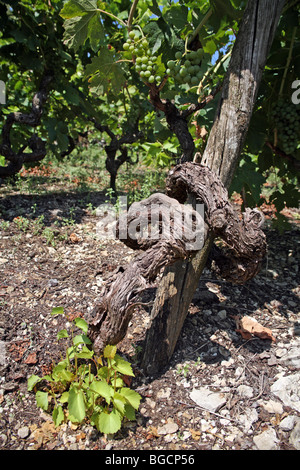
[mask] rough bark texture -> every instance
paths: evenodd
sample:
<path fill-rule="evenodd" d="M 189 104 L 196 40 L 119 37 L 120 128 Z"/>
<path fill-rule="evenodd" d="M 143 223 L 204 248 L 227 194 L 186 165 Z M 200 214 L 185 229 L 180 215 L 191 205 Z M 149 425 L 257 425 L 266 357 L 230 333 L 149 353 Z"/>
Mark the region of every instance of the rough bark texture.
<path fill-rule="evenodd" d="M 197 199 L 200 197 L 206 208 L 206 215 L 205 220 L 215 237 L 220 237 L 226 244 L 226 254 L 219 249 L 215 260 L 220 276 L 233 283 L 242 284 L 256 275 L 259 270 L 261 262 L 265 255 L 266 249 L 265 236 L 261 229 L 263 222 L 263 214 L 258 210 L 248 208 L 242 215 L 242 221 L 237 217 L 232 206 L 228 200 L 228 194 L 224 185 L 216 178 L 214 173 L 206 167 L 188 162 L 184 165 L 179 165 L 171 173 L 167 181 L 167 193 L 182 203 L 186 201 L 189 193 Z"/>
<path fill-rule="evenodd" d="M 268 54 L 285 0 L 250 0 L 247 5 L 234 47 L 230 63 L 223 86 L 214 124 L 211 130 L 203 158 L 202 163 L 210 167 L 221 179 L 225 186 L 229 187 L 244 144 L 251 117 Z"/>
<path fill-rule="evenodd" d="M 229 186 L 240 157 L 265 64 L 284 2 L 284 0 L 250 0 L 246 7 L 232 54 L 231 60 L 222 89 L 222 93 L 213 125 L 202 160 L 203 164 L 211 168 L 221 179 L 225 186 Z M 166 312 L 172 312 L 172 322 L 182 325 L 186 316 L 205 263 L 202 261 L 208 257 L 211 247 L 208 242 L 203 249 L 201 254 L 197 254 L 191 263 L 179 261 L 172 266 L 172 270 L 166 268 L 163 278 L 158 289 L 156 300 L 151 313 L 152 321 L 150 328 L 147 332 L 143 353 L 142 364 L 145 371 L 149 374 L 155 374 L 168 364 L 180 333 L 180 329 L 168 331 L 163 325 L 166 321 Z M 166 336 L 160 335 L 160 340 L 156 341 L 155 331 L 163 331 Z M 220 255 L 218 265 L 224 264 Z M 174 288 L 175 284 L 177 292 L 174 296 Z M 180 301 L 184 292 L 184 302 Z"/>
<path fill-rule="evenodd" d="M 32 127 L 36 127 L 40 124 L 40 120 L 43 112 L 43 107 L 47 98 L 49 86 L 54 76 L 52 71 L 46 70 L 42 78 L 38 92 L 34 96 L 32 102 L 32 108 L 30 113 L 28 114 L 17 112 L 10 113 L 7 118 L 2 130 L 2 142 L 0 146 L 0 154 L 4 156 L 9 163 L 4 167 L 0 167 L 0 177 L 5 178 L 16 174 L 22 167 L 24 163 L 42 160 L 46 154 L 45 142 L 34 134 L 29 140 L 27 144 L 16 153 L 13 149 L 11 144 L 10 135 L 12 127 L 15 124 L 25 125 Z M 28 146 L 32 152 L 24 152 Z"/>
<path fill-rule="evenodd" d="M 265 236 L 261 229 L 262 218 L 258 210 L 247 211 L 242 220 L 237 217 L 228 199 L 228 193 L 221 181 L 208 168 L 196 163 L 187 162 L 176 167 L 171 171 L 167 180 L 167 192 L 172 194 L 173 198 L 160 194 L 155 194 L 140 203 L 133 204 L 127 215 L 120 220 L 118 229 L 127 245 L 134 249 L 143 250 L 126 269 L 119 269 L 105 286 L 98 304 L 88 320 L 90 326 L 88 334 L 94 343 L 94 348 L 98 353 L 108 344 L 115 344 L 122 340 L 126 333 L 128 324 L 132 316 L 134 306 L 138 302 L 139 296 L 155 279 L 163 267 L 171 265 L 178 259 L 186 259 L 200 248 L 194 248 L 193 241 L 197 235 L 197 228 L 202 231 L 202 246 L 207 236 L 205 223 L 199 224 L 199 214 L 191 208 L 183 205 L 189 193 L 205 205 L 205 220 L 210 230 L 224 241 L 230 252 L 229 264 L 235 260 L 230 269 L 221 274 L 230 275 L 230 280 L 240 280 L 241 276 L 243 281 L 252 277 L 256 274 L 260 262 L 265 254 L 266 247 Z M 174 323 L 167 317 L 162 328 L 174 329 Z M 191 226 L 185 225 L 182 215 L 189 211 Z M 239 275 L 233 278 L 232 267 L 239 270 Z M 175 278 L 173 295 L 178 295 Z M 180 300 L 183 301 L 185 292 L 181 292 Z M 168 317 L 168 310 L 164 310 L 164 314 Z"/>
<path fill-rule="evenodd" d="M 178 140 L 182 154 L 180 160 L 181 163 L 188 161 L 192 161 L 195 153 L 195 145 L 188 126 L 188 119 L 190 115 L 203 108 L 215 97 L 220 90 L 220 85 L 218 85 L 212 90 L 211 94 L 204 98 L 200 103 L 190 105 L 186 110 L 181 111 L 169 100 L 160 98 L 160 92 L 163 84 L 159 87 L 154 84 L 152 85 L 149 84 L 150 94 L 150 100 L 156 110 L 161 111 L 164 113 L 170 130 L 175 134 Z"/>

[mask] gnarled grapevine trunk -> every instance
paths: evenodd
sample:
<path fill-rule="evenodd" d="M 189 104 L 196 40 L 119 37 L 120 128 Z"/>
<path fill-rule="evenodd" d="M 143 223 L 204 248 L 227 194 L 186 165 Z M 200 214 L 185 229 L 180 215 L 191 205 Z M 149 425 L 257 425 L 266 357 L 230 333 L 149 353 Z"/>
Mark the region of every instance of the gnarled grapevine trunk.
<path fill-rule="evenodd" d="M 31 112 L 27 114 L 20 112 L 13 112 L 8 115 L 2 130 L 2 142 L 0 145 L 0 154 L 4 156 L 9 163 L 4 167 L 0 166 L 0 178 L 6 178 L 14 175 L 19 171 L 20 171 L 24 163 L 40 161 L 46 156 L 46 149 L 45 142 L 34 134 L 32 136 L 28 141 L 26 145 L 17 152 L 13 150 L 11 142 L 11 130 L 14 124 L 24 125 L 36 128 L 40 123 L 41 117 L 43 112 L 43 108 L 47 99 L 49 90 L 50 83 L 53 81 L 54 74 L 52 70 L 45 70 L 41 80 L 38 92 L 34 96 L 32 100 L 32 105 Z M 25 152 L 25 148 L 29 148 L 32 152 Z"/>
<path fill-rule="evenodd" d="M 167 181 L 167 193 L 172 194 L 172 198 L 162 194 L 154 194 L 142 202 L 133 204 L 126 215 L 119 223 L 118 231 L 122 233 L 125 242 L 130 248 L 144 250 L 125 269 L 121 269 L 113 275 L 103 290 L 100 301 L 89 318 L 89 335 L 94 343 L 94 348 L 98 353 L 108 344 L 115 344 L 121 341 L 125 335 L 134 307 L 139 300 L 139 296 L 156 278 L 162 268 L 173 264 L 177 259 L 186 260 L 199 249 L 199 242 L 203 246 L 207 236 L 207 226 L 214 235 L 222 238 L 230 253 L 229 257 L 223 254 L 230 268 L 220 273 L 224 276 L 230 276 L 231 281 L 244 282 L 255 275 L 265 254 L 266 248 L 265 236 L 261 229 L 262 219 L 261 213 L 255 210 L 248 210 L 241 221 L 237 216 L 229 200 L 227 191 L 221 181 L 209 168 L 196 163 L 187 162 L 177 166 L 169 175 Z M 205 205 L 205 224 L 199 213 L 188 206 L 183 205 L 189 193 Z M 178 294 L 175 288 L 173 295 Z M 188 216 L 190 223 L 186 223 Z"/>

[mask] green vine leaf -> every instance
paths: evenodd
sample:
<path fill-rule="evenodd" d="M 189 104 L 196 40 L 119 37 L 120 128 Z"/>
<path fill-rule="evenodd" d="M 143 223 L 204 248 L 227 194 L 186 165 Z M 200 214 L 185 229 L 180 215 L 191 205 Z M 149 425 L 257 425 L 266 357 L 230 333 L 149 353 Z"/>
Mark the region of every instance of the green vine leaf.
<path fill-rule="evenodd" d="M 123 387 L 120 391 L 120 395 L 121 393 L 123 397 L 125 397 L 128 402 L 134 409 L 138 410 L 140 404 L 141 398 L 141 397 L 137 392 L 126 387 Z"/>
<path fill-rule="evenodd" d="M 64 414 L 63 409 L 61 405 L 59 405 L 53 409 L 52 418 L 55 425 L 57 427 L 63 422 L 65 417 Z"/>
<path fill-rule="evenodd" d="M 107 404 L 110 404 L 111 398 L 113 394 L 113 388 L 105 382 L 103 381 L 94 381 L 90 386 L 90 390 L 101 396 L 106 399 Z"/>
<path fill-rule="evenodd" d="M 100 18 L 96 0 L 90 0 L 86 1 L 82 0 L 71 0 L 65 4 L 60 14 L 65 20 L 64 26 L 65 30 L 64 37 L 64 44 L 76 51 L 89 39 L 92 49 L 96 52 L 99 41 L 103 39 L 105 34 Z"/>
<path fill-rule="evenodd" d="M 121 419 L 120 415 L 117 410 L 113 409 L 111 413 L 106 413 L 104 412 L 100 413 L 97 424 L 98 429 L 105 434 L 113 434 L 117 432 L 121 427 Z"/>
<path fill-rule="evenodd" d="M 91 86 L 91 91 L 96 94 L 105 94 L 110 91 L 115 95 L 121 90 L 126 80 L 126 77 L 121 64 L 117 60 L 114 53 L 107 48 L 102 47 L 97 57 L 93 58 L 91 64 L 87 65 L 85 72 L 85 77 L 90 77 L 89 81 Z"/>
<path fill-rule="evenodd" d="M 48 400 L 48 392 L 38 391 L 36 393 L 36 400 L 37 406 L 41 408 L 46 411 L 48 410 L 49 403 Z"/>
<path fill-rule="evenodd" d="M 129 376 L 134 376 L 134 374 L 131 366 L 130 363 L 123 359 L 117 354 L 115 356 L 116 365 L 115 363 L 115 369 L 122 374 Z"/>
<path fill-rule="evenodd" d="M 66 3 L 60 13 L 60 16 L 65 19 L 68 19 L 76 17 L 85 15 L 88 12 L 96 12 L 97 10 L 97 0 L 71 0 Z"/>
<path fill-rule="evenodd" d="M 68 407 L 70 414 L 74 420 L 78 422 L 82 422 L 85 417 L 86 413 L 85 404 L 84 394 L 82 390 L 74 388 L 71 388 L 69 392 L 68 403 Z"/>

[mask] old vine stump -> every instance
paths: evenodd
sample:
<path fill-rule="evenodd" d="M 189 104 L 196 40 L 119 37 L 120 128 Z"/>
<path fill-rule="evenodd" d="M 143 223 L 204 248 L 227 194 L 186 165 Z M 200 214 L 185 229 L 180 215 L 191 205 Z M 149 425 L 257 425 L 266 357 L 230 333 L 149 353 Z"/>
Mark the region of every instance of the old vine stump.
<path fill-rule="evenodd" d="M 201 234 L 202 245 L 209 243 L 216 237 L 221 240 L 223 247 L 218 249 L 214 262 L 219 275 L 234 283 L 243 283 L 255 275 L 266 252 L 266 238 L 261 228 L 263 220 L 262 214 L 257 210 L 246 210 L 240 220 L 228 198 L 228 193 L 221 181 L 209 168 L 196 163 L 186 162 L 175 167 L 169 174 L 167 181 L 167 194 L 154 194 L 147 199 L 131 206 L 128 212 L 118 223 L 118 233 L 123 232 L 122 241 L 129 246 L 140 251 L 131 263 L 126 268 L 120 267 L 111 277 L 103 288 L 99 301 L 88 319 L 89 327 L 88 335 L 93 341 L 95 351 L 100 353 L 106 345 L 119 343 L 124 337 L 135 306 L 144 290 L 153 282 L 164 267 L 173 265 L 177 260 L 189 260 L 199 252 L 199 246 L 190 242 L 200 236 L 197 230 L 201 227 Z M 199 225 L 199 213 L 184 204 L 190 195 L 205 206 L 205 222 Z M 191 222 L 188 226 L 183 224 L 182 214 L 188 215 Z M 124 225 L 128 235 L 124 238 Z M 157 339 L 159 342 L 159 331 L 157 331 Z M 154 219 L 157 225 L 151 225 Z M 167 226 L 169 230 L 162 230 Z M 184 302 L 184 292 L 182 298 Z"/>

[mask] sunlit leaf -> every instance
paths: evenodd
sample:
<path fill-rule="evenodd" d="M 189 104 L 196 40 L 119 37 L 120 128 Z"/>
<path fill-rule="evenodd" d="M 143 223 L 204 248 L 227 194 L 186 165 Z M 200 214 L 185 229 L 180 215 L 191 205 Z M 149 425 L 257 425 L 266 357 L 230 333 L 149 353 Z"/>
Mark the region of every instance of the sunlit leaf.
<path fill-rule="evenodd" d="M 121 425 L 121 418 L 117 410 L 113 409 L 111 413 L 102 412 L 99 416 L 98 422 L 99 430 L 102 432 L 106 434 L 113 434 L 115 433 L 120 429 Z"/>
<path fill-rule="evenodd" d="M 39 407 L 46 411 L 48 410 L 49 403 L 48 400 L 48 392 L 38 391 L 36 393 L 36 402 Z"/>
<path fill-rule="evenodd" d="M 86 412 L 85 405 L 84 394 L 82 390 L 74 388 L 71 388 L 69 392 L 68 403 L 68 408 L 70 413 L 78 422 L 82 422 L 85 417 Z"/>

